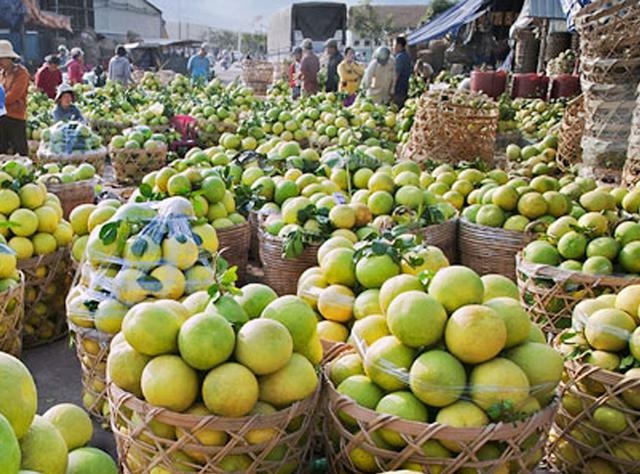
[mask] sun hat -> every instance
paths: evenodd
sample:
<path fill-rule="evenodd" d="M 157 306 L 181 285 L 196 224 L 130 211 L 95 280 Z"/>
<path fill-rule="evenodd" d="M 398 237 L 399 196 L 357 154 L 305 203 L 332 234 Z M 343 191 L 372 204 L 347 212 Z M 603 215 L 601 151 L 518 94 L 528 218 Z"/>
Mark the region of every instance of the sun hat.
<path fill-rule="evenodd" d="M 5 58 L 18 59 L 19 55 L 13 50 L 13 47 L 11 43 L 7 40 L 0 40 L 0 58 Z"/>
<path fill-rule="evenodd" d="M 63 83 L 58 87 L 57 92 L 55 98 L 55 102 L 58 102 L 62 95 L 66 93 L 70 93 L 74 99 L 75 101 L 75 92 L 73 88 L 67 83 Z"/>

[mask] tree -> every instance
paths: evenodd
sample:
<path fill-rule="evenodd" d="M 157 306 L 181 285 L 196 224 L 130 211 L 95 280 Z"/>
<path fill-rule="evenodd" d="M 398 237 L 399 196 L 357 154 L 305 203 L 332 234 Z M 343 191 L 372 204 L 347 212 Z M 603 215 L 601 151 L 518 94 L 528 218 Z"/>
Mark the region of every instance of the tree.
<path fill-rule="evenodd" d="M 393 18 L 390 14 L 386 18 L 381 18 L 370 0 L 361 0 L 360 4 L 351 8 L 349 19 L 349 28 L 361 38 L 371 39 L 375 41 L 383 40 L 391 34 L 395 32 L 393 26 Z"/>
<path fill-rule="evenodd" d="M 421 19 L 419 24 L 425 23 L 429 21 L 434 17 L 442 13 L 459 2 L 456 0 L 432 0 L 425 13 Z"/>
<path fill-rule="evenodd" d="M 262 33 L 242 33 L 242 53 L 249 53 L 253 55 L 258 54 L 266 54 L 266 49 L 267 41 L 266 34 Z"/>

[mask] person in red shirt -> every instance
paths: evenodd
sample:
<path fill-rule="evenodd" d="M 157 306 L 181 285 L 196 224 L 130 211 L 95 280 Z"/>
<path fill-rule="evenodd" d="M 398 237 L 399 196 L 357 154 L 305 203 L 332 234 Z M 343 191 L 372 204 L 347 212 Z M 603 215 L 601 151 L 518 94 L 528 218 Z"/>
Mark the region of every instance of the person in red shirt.
<path fill-rule="evenodd" d="M 14 50 L 10 42 L 6 40 L 0 40 L 0 83 L 6 92 L 5 101 L 6 115 L 0 116 L 0 154 L 6 154 L 10 150 L 24 156 L 28 156 L 28 150 L 26 132 L 27 102 L 27 96 L 30 78 L 29 74 L 26 68 L 15 61 L 20 57 Z"/>
<path fill-rule="evenodd" d="M 62 82 L 62 73 L 59 68 L 60 61 L 58 57 L 54 55 L 49 55 L 45 57 L 45 62 L 38 70 L 35 75 L 35 83 L 36 87 L 45 93 L 50 99 L 54 99 L 56 95 L 56 91 L 58 87 Z"/>
<path fill-rule="evenodd" d="M 84 64 L 84 55 L 83 51 L 79 48 L 72 48 L 71 53 L 72 58 L 67 65 L 68 82 L 72 85 L 80 83 L 83 83 L 83 76 L 85 71 Z"/>
<path fill-rule="evenodd" d="M 292 53 L 292 62 L 289 69 L 289 84 L 292 90 L 292 97 L 294 100 L 299 98 L 300 94 L 301 87 L 300 74 L 300 63 L 302 56 L 302 47 L 295 47 Z"/>

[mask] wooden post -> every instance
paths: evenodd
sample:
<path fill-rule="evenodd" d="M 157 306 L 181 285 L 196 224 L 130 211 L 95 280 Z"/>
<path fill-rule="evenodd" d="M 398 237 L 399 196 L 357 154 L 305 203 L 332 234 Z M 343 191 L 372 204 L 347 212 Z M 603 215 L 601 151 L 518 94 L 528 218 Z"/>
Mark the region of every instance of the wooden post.
<path fill-rule="evenodd" d="M 540 41 L 539 55 L 538 59 L 537 72 L 540 73 L 544 72 L 545 60 L 545 52 L 547 45 L 548 34 L 549 28 L 549 19 L 543 19 L 540 29 L 541 34 Z"/>

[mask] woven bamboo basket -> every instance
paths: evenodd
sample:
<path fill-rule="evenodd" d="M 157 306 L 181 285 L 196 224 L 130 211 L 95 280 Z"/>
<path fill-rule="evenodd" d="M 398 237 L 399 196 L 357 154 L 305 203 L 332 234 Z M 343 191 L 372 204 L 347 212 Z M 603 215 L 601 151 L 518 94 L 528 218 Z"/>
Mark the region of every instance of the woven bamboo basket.
<path fill-rule="evenodd" d="M 121 134 L 126 128 L 130 127 L 130 123 L 122 123 L 109 121 L 98 119 L 90 119 L 89 122 L 91 129 L 97 133 L 102 139 L 103 143 L 108 144 L 114 136 Z"/>
<path fill-rule="evenodd" d="M 226 418 L 214 416 L 199 416 L 172 412 L 166 409 L 150 405 L 110 383 L 108 389 L 111 428 L 115 436 L 121 468 L 124 474 L 150 474 L 159 470 L 173 473 L 184 472 L 203 474 L 228 472 L 219 464 L 230 455 L 236 461 L 243 460 L 246 465 L 232 472 L 275 474 L 285 472 L 304 472 L 310 462 L 313 417 L 308 415 L 314 412 L 320 395 L 321 383 L 312 396 L 274 414 L 235 418 Z M 224 446 L 207 446 L 200 443 L 197 437 L 201 430 L 213 430 L 225 433 L 228 440 Z M 273 429 L 273 437 L 265 443 L 252 445 L 245 440 L 248 431 L 257 429 Z M 185 433 L 177 439 L 166 439 L 154 433 L 150 427 L 153 422 L 163 424 Z M 173 453 L 189 454 L 189 458 L 181 457 L 178 462 Z"/>
<path fill-rule="evenodd" d="M 581 142 L 584 131 L 585 123 L 584 96 L 580 95 L 571 101 L 565 110 L 562 121 L 559 135 L 558 146 L 558 150 L 556 156 L 556 161 L 560 170 L 565 171 L 569 171 L 572 166 L 579 163 L 582 157 L 582 151 Z"/>
<path fill-rule="evenodd" d="M 256 95 L 265 95 L 269 86 L 273 83 L 274 69 L 274 65 L 271 63 L 266 61 L 246 60 L 242 62 L 242 79 L 245 84 L 252 89 Z"/>
<path fill-rule="evenodd" d="M 24 313 L 24 276 L 21 272 L 21 280 L 17 285 L 1 293 L 0 294 L 0 351 L 8 353 L 20 358 L 22 347 L 22 336 Z"/>
<path fill-rule="evenodd" d="M 64 218 L 68 219 L 71 212 L 74 208 L 81 204 L 88 203 L 93 203 L 95 198 L 95 180 L 85 180 L 69 183 L 47 182 L 46 185 L 48 191 L 56 195 L 60 200 L 63 211 Z"/>
<path fill-rule="evenodd" d="M 323 416 L 326 450 L 331 465 L 329 471 L 336 474 L 347 472 L 352 473 L 379 472 L 403 469 L 408 465 L 419 472 L 437 472 L 441 474 L 459 473 L 464 467 L 472 472 L 492 473 L 499 472 L 531 472 L 540 460 L 554 416 L 558 408 L 558 401 L 553 402 L 546 408 L 521 422 L 492 424 L 481 428 L 455 428 L 439 424 L 408 421 L 365 408 L 337 392 L 325 372 Z M 442 441 L 459 444 L 461 451 L 455 457 L 443 458 L 425 457 L 422 446 L 428 441 Z M 397 451 L 379 448 L 373 440 L 378 437 L 381 429 L 393 430 L 405 440 L 407 445 Z M 500 448 L 501 454 L 499 458 L 490 460 L 479 460 L 478 451 L 486 445 Z M 356 427 L 347 428 L 337 415 L 341 412 L 355 420 Z M 359 458 L 361 462 L 353 462 Z"/>
<path fill-rule="evenodd" d="M 623 168 L 622 181 L 626 186 L 631 187 L 635 186 L 640 179 L 640 83 L 637 90 L 638 96 L 631 126 L 631 132 L 629 138 L 629 143 L 627 155 L 627 159 Z"/>
<path fill-rule="evenodd" d="M 522 255 L 518 252 L 516 274 L 521 298 L 533 320 L 545 333 L 554 335 L 571 326 L 571 318 L 574 308 L 579 302 L 605 294 L 615 294 L 628 285 L 640 284 L 640 277 L 629 277 L 613 275 L 592 275 L 560 269 L 556 267 L 531 263 L 523 260 Z"/>
<path fill-rule="evenodd" d="M 564 397 L 570 397 L 575 403 L 561 405 L 554 422 L 552 440 L 548 447 L 548 463 L 560 472 L 573 473 L 591 472 L 595 473 L 610 472 L 629 474 L 640 472 L 640 460 L 638 453 L 640 426 L 640 410 L 633 408 L 624 402 L 622 395 L 632 392 L 637 399 L 640 388 L 640 378 L 624 378 L 624 375 L 610 371 L 576 360 L 567 360 L 564 365 L 566 381 L 561 383 Z M 626 426 L 621 432 L 614 433 L 603 430 L 594 418 L 595 411 L 601 407 L 614 408 L 624 415 Z M 610 470 L 597 470 L 596 465 L 603 462 L 609 465 Z"/>
<path fill-rule="evenodd" d="M 452 219 L 439 224 L 430 225 L 420 229 L 419 232 L 424 240 L 424 243 L 438 247 L 441 249 L 451 264 L 457 262 L 457 231 L 458 223 L 457 219 Z"/>
<path fill-rule="evenodd" d="M 460 263 L 471 268 L 481 275 L 492 273 L 500 274 L 515 280 L 516 276 L 516 266 L 515 255 L 536 237 L 533 233 L 519 232 L 479 225 L 460 218 L 458 225 L 458 252 Z"/>
<path fill-rule="evenodd" d="M 260 220 L 259 213 L 253 210 L 248 213 L 247 221 L 249 222 L 251 235 L 250 235 L 249 258 L 251 262 L 259 263 L 259 238 L 258 236 L 259 232 Z"/>
<path fill-rule="evenodd" d="M 167 146 L 163 144 L 157 151 L 150 151 L 143 149 L 115 149 L 109 146 L 109 154 L 113 166 L 116 182 L 121 185 L 138 185 L 146 174 L 159 169 L 165 165 L 167 156 Z"/>
<path fill-rule="evenodd" d="M 271 235 L 260 229 L 259 236 L 259 251 L 264 273 L 264 284 L 268 285 L 279 295 L 296 294 L 297 290 L 297 283 L 300 276 L 307 269 L 317 265 L 317 251 L 321 244 L 312 244 L 305 247 L 302 253 L 299 257 L 292 259 L 284 258 L 282 254 L 283 250 L 283 243 L 282 239 Z"/>
<path fill-rule="evenodd" d="M 96 420 L 103 424 L 107 422 L 108 416 L 108 408 L 106 374 L 106 364 L 113 335 L 102 332 L 92 328 L 82 328 L 68 321 L 70 329 L 74 336 L 77 356 L 80 362 L 82 373 L 81 379 L 82 383 L 82 401 L 85 408 Z"/>
<path fill-rule="evenodd" d="M 246 272 L 249 255 L 249 250 L 251 235 L 250 223 L 246 222 L 229 228 L 221 229 L 216 229 L 221 255 L 228 262 L 230 266 L 237 266 L 237 272 L 240 282 L 244 282 L 246 277 Z"/>
<path fill-rule="evenodd" d="M 62 166 L 69 165 L 79 165 L 85 163 L 91 164 L 95 169 L 97 174 L 102 175 L 105 167 L 105 161 L 107 154 L 107 150 L 104 146 L 97 149 L 81 153 L 64 154 L 60 155 L 54 154 L 45 149 L 41 146 L 38 151 L 34 164 L 37 166 L 41 166 L 48 163 L 55 163 Z"/>
<path fill-rule="evenodd" d="M 402 159 L 410 160 L 420 163 L 431 159 L 440 162 L 455 164 L 465 160 L 470 161 L 480 158 L 489 165 L 493 163 L 499 114 L 497 103 L 488 101 L 487 97 L 464 91 L 428 91 L 420 97 L 410 138 L 402 151 Z M 472 101 L 483 100 L 485 106 L 479 107 L 471 105 Z"/>
<path fill-rule="evenodd" d="M 65 313 L 65 299 L 71 284 L 72 278 L 68 271 L 69 261 L 69 249 L 65 247 L 59 249 L 53 253 L 18 261 L 18 269 L 24 273 L 25 281 L 25 314 L 23 334 L 24 348 L 30 348 L 49 343 L 63 337 L 67 332 Z"/>

